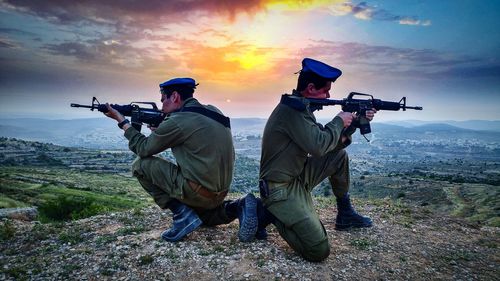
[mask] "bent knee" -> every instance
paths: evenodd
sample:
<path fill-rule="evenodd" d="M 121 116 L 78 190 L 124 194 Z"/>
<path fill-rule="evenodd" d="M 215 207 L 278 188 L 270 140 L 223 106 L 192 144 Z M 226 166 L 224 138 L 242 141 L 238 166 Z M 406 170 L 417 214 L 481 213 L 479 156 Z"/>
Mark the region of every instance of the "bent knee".
<path fill-rule="evenodd" d="M 348 160 L 348 154 L 346 150 L 347 149 L 342 149 L 338 151 L 337 157 L 340 157 L 338 158 L 342 159 Z"/>
<path fill-rule="evenodd" d="M 139 157 L 137 157 L 132 163 L 131 171 L 132 171 L 133 176 L 137 176 L 141 169 L 141 165 L 142 159 Z"/>
<path fill-rule="evenodd" d="M 131 168 L 133 176 L 137 177 L 143 175 L 144 173 L 144 169 L 143 171 L 144 166 L 148 166 L 148 163 L 154 160 L 154 158 L 152 157 L 146 157 L 144 158 L 138 157 L 133 161 L 132 166 L 132 168 Z"/>
<path fill-rule="evenodd" d="M 305 250 L 302 254 L 303 258 L 307 260 L 313 262 L 320 262 L 326 259 L 330 254 L 330 245 L 328 239 L 322 241 L 322 242 L 318 244 L 305 249 Z"/>

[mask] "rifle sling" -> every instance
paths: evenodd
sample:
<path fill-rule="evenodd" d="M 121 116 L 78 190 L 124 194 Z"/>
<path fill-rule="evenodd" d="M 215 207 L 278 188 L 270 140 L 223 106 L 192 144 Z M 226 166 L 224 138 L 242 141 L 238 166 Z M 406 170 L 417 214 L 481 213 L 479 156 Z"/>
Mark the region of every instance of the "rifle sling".
<path fill-rule="evenodd" d="M 290 107 L 298 111 L 302 111 L 306 110 L 306 105 L 299 100 L 297 99 L 291 98 L 291 96 L 289 95 L 283 94 L 285 95 L 282 95 L 280 103 Z"/>
<path fill-rule="evenodd" d="M 201 107 L 195 107 L 192 106 L 188 107 L 184 107 L 178 112 L 194 112 L 205 116 L 221 124 L 227 128 L 231 128 L 230 125 L 230 118 L 227 117 L 214 111 Z"/>

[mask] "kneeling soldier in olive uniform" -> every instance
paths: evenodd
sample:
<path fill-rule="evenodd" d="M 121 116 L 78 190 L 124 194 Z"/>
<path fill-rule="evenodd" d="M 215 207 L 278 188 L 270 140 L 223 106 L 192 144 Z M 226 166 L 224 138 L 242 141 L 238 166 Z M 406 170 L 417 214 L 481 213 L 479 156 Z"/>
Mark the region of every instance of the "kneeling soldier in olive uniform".
<path fill-rule="evenodd" d="M 162 111 L 168 115 L 157 128 L 151 128 L 152 133 L 147 137 L 132 127 L 124 116 L 109 106 L 107 116 L 119 122 L 119 127 L 125 131 L 124 135 L 129 141 L 129 147 L 138 157 L 132 165 L 132 172 L 146 191 L 152 196 L 159 207 L 163 209 L 169 208 L 173 214 L 173 226 L 162 233 L 162 239 L 172 242 L 178 241 L 199 227 L 202 223 L 209 226 L 228 223 L 236 218 L 240 220 L 239 239 L 244 242 L 253 240 L 257 231 L 256 198 L 251 194 L 238 200 L 224 201 L 231 184 L 234 164 L 234 150 L 229 119 L 213 106 L 201 104 L 192 96 L 197 85 L 192 78 L 176 78 L 160 84 Z M 169 148 L 171 148 L 177 165 L 155 155 Z"/>
<path fill-rule="evenodd" d="M 335 229 L 341 230 L 357 227 L 371 227 L 371 219 L 358 215 L 351 206 L 348 193 L 349 187 L 349 174 L 348 157 L 344 148 L 351 143 L 351 136 L 356 129 L 351 124 L 354 117 L 352 113 L 341 112 L 324 126 L 317 123 L 315 117 L 310 110 L 307 98 L 329 98 L 330 84 L 341 75 L 341 71 L 321 62 L 306 58 L 302 63 L 302 69 L 299 75 L 297 89 L 293 91 L 293 95 L 283 95 L 281 101 L 269 117 L 263 133 L 260 172 L 260 187 L 263 203 L 267 210 L 263 212 L 259 209 L 259 233 L 269 223 L 274 223 L 280 234 L 294 250 L 310 261 L 322 261 L 328 257 L 330 250 L 327 234 L 314 208 L 310 191 L 328 176 L 337 200 L 338 211 Z M 373 120 L 375 109 L 366 113 L 368 119 Z"/>

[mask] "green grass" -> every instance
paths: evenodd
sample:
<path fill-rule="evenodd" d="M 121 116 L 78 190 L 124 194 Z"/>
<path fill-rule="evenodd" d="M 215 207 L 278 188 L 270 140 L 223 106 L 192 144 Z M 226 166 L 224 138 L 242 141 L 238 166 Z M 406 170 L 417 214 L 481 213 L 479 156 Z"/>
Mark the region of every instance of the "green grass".
<path fill-rule="evenodd" d="M 336 200 L 335 196 L 323 197 L 325 196 L 315 196 L 314 199 L 315 206 L 317 210 L 320 210 L 329 207 L 333 206 L 337 206 L 336 204 Z"/>
<path fill-rule="evenodd" d="M 172 249 L 170 249 L 166 252 L 162 254 L 167 257 L 169 259 L 174 263 L 178 262 L 179 258 L 179 254 L 178 256 Z"/>
<path fill-rule="evenodd" d="M 0 167 L 0 207 L 15 207 L 38 206 L 41 220 L 45 222 L 80 219 L 112 211 L 118 211 L 144 207 L 152 204 L 152 199 L 140 186 L 136 179 L 116 174 L 102 174 L 83 172 L 55 167 L 48 168 L 28 167 Z"/>
<path fill-rule="evenodd" d="M 0 166 L 0 208 L 6 208 L 36 206 L 41 206 L 59 201 L 66 197 L 71 201 L 92 202 L 85 208 L 72 212 L 68 219 L 76 219 L 113 211 L 119 211 L 131 209 L 138 209 L 154 204 L 152 198 L 142 188 L 136 179 L 130 176 L 117 173 L 108 173 L 88 172 L 60 167 L 8 166 Z M 495 186 L 480 184 L 449 184 L 448 182 L 431 180 L 419 181 L 410 184 L 406 179 L 402 180 L 394 175 L 390 177 L 377 177 L 369 175 L 373 183 L 369 188 L 361 185 L 362 180 L 356 180 L 359 184 L 353 183 L 352 194 L 355 199 L 361 200 L 353 203 L 361 205 L 366 204 L 389 208 L 389 212 L 383 216 L 401 216 L 400 224 L 410 228 L 414 221 L 409 208 L 400 203 L 421 205 L 425 203 L 426 208 L 433 211 L 449 213 L 466 219 L 471 222 L 491 226 L 500 227 L 500 217 L 498 211 L 500 207 L 500 190 Z M 335 197 L 316 196 L 314 200 L 316 208 L 321 209 L 336 206 Z M 236 198 L 245 194 L 230 193 L 230 197 Z"/>
<path fill-rule="evenodd" d="M 23 268 L 17 267 L 13 267 L 9 268 L 6 268 L 0 269 L 0 273 L 4 273 L 14 278 L 14 280 L 28 280 L 27 275 L 27 270 Z"/>
<path fill-rule="evenodd" d="M 64 232 L 60 234 L 58 238 L 61 242 L 65 243 L 78 244 L 82 239 L 81 233 L 74 231 L 70 231 L 72 232 Z"/>
<path fill-rule="evenodd" d="M 154 257 L 150 255 L 144 255 L 139 258 L 139 264 L 141 265 L 145 265 L 150 264 L 154 261 Z"/>
<path fill-rule="evenodd" d="M 29 204 L 10 198 L 3 194 L 0 194 L 0 209 L 3 208 L 14 208 L 29 207 Z"/>
<path fill-rule="evenodd" d="M 491 226 L 500 227 L 500 220 L 498 211 L 500 208 L 500 191 L 497 187 L 493 186 L 478 184 L 466 184 L 462 185 L 458 185 L 449 187 L 444 189 L 448 198 L 453 204 L 453 209 L 451 212 L 453 215 L 465 218 L 469 221 L 475 223 L 479 223 Z"/>
<path fill-rule="evenodd" d="M 144 226 L 138 225 L 140 226 L 135 226 L 122 228 L 117 231 L 117 235 L 121 235 L 120 236 L 124 235 L 128 235 L 141 233 L 145 231 L 146 230 Z"/>
<path fill-rule="evenodd" d="M 36 167 L 8 167 L 2 166 L 0 169 L 0 187 L 3 189 L 8 189 L 9 185 L 13 183 L 16 184 L 23 183 L 27 185 L 37 184 L 64 187 L 77 190 L 97 192 L 101 194 L 114 195 L 121 194 L 125 197 L 138 198 L 147 198 L 150 196 L 143 191 L 136 179 L 132 177 L 127 177 L 120 174 L 98 173 L 85 172 L 57 167 L 44 168 Z"/>
<path fill-rule="evenodd" d="M 378 244 L 377 241 L 363 238 L 358 238 L 350 241 L 350 245 L 351 245 L 360 250 L 367 250 L 377 245 Z"/>
<path fill-rule="evenodd" d="M 95 240 L 96 244 L 102 246 L 112 242 L 116 241 L 117 239 L 116 235 L 105 235 L 107 234 L 100 236 Z"/>

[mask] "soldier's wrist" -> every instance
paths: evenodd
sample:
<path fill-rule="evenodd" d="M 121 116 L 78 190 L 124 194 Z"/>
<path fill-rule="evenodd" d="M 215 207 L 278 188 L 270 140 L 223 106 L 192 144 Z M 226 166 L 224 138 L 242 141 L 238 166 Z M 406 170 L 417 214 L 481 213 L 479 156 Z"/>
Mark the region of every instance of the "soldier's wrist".
<path fill-rule="evenodd" d="M 120 129 L 122 129 L 126 130 L 130 125 L 130 121 L 128 119 L 124 119 L 124 120 L 120 122 L 117 124 Z M 125 126 L 127 125 L 128 125 L 126 129 Z"/>

